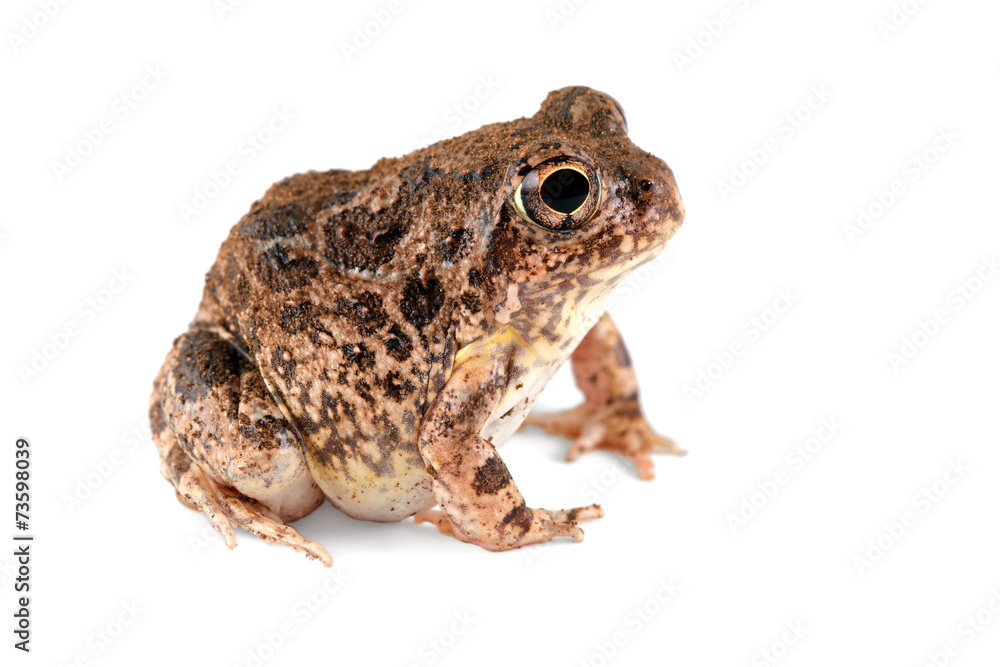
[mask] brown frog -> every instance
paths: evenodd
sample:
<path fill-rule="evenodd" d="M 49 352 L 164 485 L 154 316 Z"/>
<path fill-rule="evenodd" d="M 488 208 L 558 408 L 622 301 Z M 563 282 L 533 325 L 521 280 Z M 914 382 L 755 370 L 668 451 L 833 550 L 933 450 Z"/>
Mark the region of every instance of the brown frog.
<path fill-rule="evenodd" d="M 632 458 L 642 478 L 653 478 L 652 452 L 681 453 L 673 441 L 655 434 L 640 411 L 635 373 L 622 339 L 603 307 L 610 292 L 629 272 L 658 255 L 682 222 L 685 211 L 671 171 L 663 161 L 631 144 L 621 106 L 609 96 L 582 86 L 552 91 L 534 116 L 488 126 L 394 159 L 381 159 L 366 171 L 310 171 L 275 183 L 232 230 L 207 277 L 202 303 L 188 331 L 176 339 L 154 384 L 149 413 L 164 472 L 183 503 L 206 513 L 232 549 L 235 525 L 331 564 L 328 552 L 287 526 L 327 501 L 353 518 L 390 523 L 414 516 L 457 538 L 493 550 L 506 550 L 565 536 L 582 540 L 577 521 L 601 517 L 599 505 L 558 511 L 528 508 L 495 448 L 526 422 L 575 440 L 567 458 L 600 448 Z M 537 394 L 568 357 L 586 401 L 564 413 L 527 417 Z"/>

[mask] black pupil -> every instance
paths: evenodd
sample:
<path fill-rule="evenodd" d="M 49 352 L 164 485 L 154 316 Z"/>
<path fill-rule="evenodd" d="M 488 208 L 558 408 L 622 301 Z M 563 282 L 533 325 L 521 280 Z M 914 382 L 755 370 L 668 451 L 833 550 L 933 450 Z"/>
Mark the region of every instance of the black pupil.
<path fill-rule="evenodd" d="M 561 214 L 570 214 L 581 206 L 589 194 L 589 182 L 585 175 L 573 169 L 564 168 L 552 172 L 545 180 L 540 189 L 540 197 L 548 207 Z"/>

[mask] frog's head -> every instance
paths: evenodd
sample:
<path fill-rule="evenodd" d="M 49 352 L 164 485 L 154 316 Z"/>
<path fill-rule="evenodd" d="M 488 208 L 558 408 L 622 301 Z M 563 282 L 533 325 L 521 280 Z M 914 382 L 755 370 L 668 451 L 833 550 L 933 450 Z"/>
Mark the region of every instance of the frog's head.
<path fill-rule="evenodd" d="M 658 255 L 682 222 L 685 210 L 671 170 L 663 161 L 633 144 L 628 137 L 625 117 L 619 104 L 609 96 L 585 87 L 569 87 L 550 93 L 537 114 L 518 128 L 517 136 L 524 138 L 509 165 L 487 257 L 487 266 L 506 279 L 509 294 L 495 306 L 499 321 L 530 301 L 539 306 L 569 297 L 589 302 L 605 295 L 631 271 Z"/>

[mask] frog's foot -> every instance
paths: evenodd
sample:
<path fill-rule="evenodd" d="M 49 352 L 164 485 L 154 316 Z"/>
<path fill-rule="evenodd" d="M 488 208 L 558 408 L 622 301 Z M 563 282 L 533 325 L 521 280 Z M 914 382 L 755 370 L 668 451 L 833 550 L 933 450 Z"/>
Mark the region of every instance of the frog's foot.
<path fill-rule="evenodd" d="M 528 534 L 517 547 L 548 541 L 557 537 L 570 537 L 576 542 L 583 542 L 584 532 L 576 525 L 580 521 L 592 520 L 604 517 L 604 510 L 598 505 L 591 505 L 586 507 L 564 510 L 522 509 L 531 525 Z M 490 550 L 501 550 L 475 539 L 467 539 L 455 531 L 452 523 L 444 512 L 438 509 L 430 509 L 418 513 L 413 517 L 416 524 L 429 523 L 435 525 L 442 534 L 448 535 L 460 540 L 478 544 Z"/>
<path fill-rule="evenodd" d="M 280 543 L 299 551 L 305 552 L 308 557 L 319 560 L 327 567 L 332 567 L 332 559 L 321 545 L 304 538 L 293 528 L 284 524 L 281 519 L 263 504 L 211 479 L 178 445 L 174 445 L 163 459 L 162 472 L 175 486 L 179 500 L 185 505 L 204 512 L 218 531 L 222 534 L 229 549 L 237 547 L 234 526 L 241 527 L 270 543 Z"/>
<path fill-rule="evenodd" d="M 454 537 L 456 536 L 451 523 L 443 512 L 439 509 L 430 509 L 419 512 L 413 516 L 416 525 L 427 523 L 435 525 L 442 534 Z"/>
<path fill-rule="evenodd" d="M 551 435 L 560 435 L 573 441 L 566 455 L 567 461 L 573 461 L 583 454 L 598 449 L 620 454 L 632 460 L 641 479 L 652 480 L 655 476 L 654 464 L 651 457 L 652 453 L 663 453 L 681 456 L 687 453 L 673 440 L 658 434 L 649 426 L 636 401 L 622 400 L 607 406 L 596 407 L 586 403 L 573 409 L 542 415 L 531 415 L 525 420 L 524 425 L 538 426 Z"/>

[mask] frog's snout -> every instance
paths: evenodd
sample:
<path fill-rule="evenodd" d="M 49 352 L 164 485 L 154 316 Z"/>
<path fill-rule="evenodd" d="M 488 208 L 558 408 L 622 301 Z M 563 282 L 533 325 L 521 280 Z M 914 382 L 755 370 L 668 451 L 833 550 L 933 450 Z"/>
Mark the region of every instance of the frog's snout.
<path fill-rule="evenodd" d="M 663 160 L 650 155 L 644 162 L 636 186 L 636 193 L 645 228 L 652 234 L 659 235 L 664 242 L 671 237 L 684 220 L 686 211 L 672 171 Z"/>

